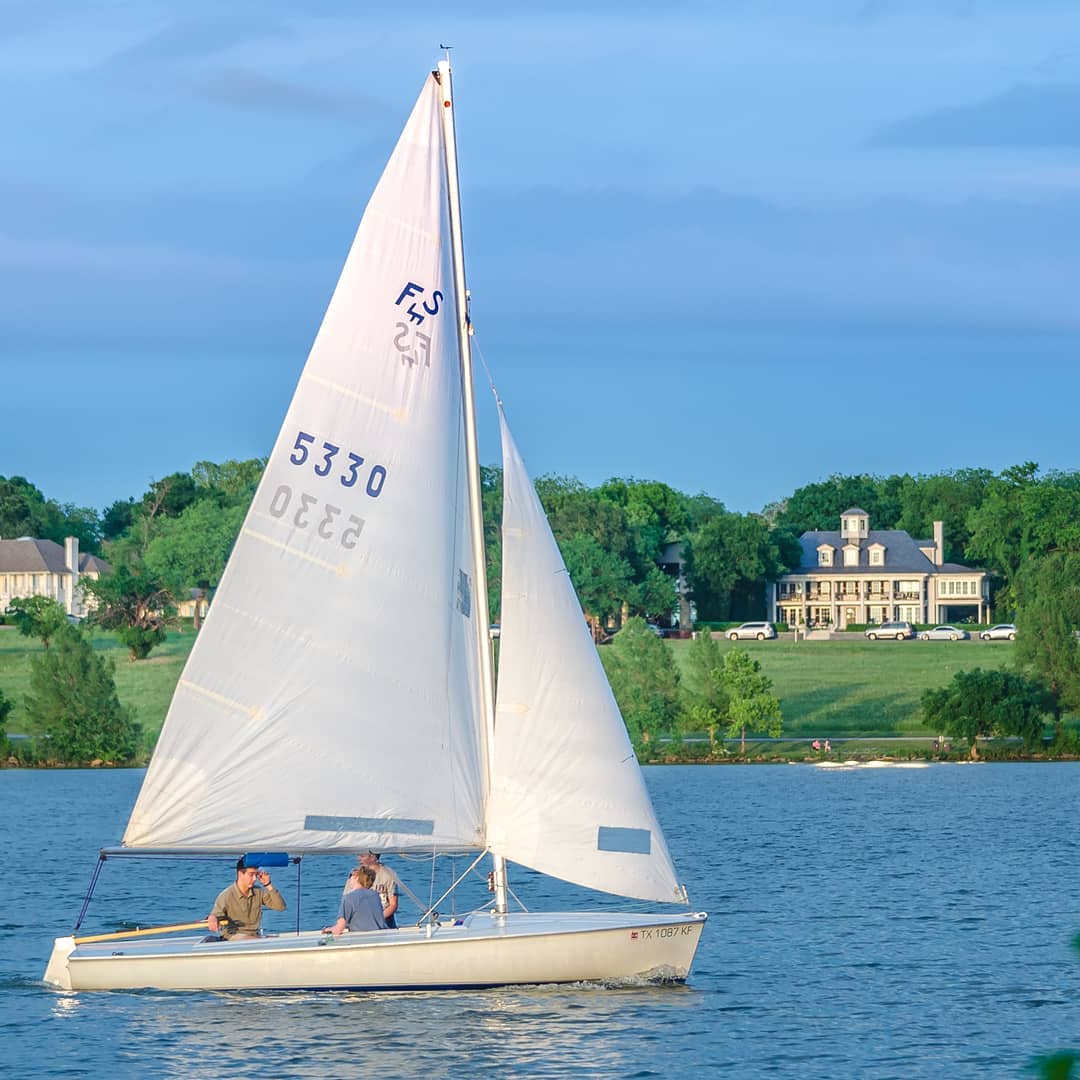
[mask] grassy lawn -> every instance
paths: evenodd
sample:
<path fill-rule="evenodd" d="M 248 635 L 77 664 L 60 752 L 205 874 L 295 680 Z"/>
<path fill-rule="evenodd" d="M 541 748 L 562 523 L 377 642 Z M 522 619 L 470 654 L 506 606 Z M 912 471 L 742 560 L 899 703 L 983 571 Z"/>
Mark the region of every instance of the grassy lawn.
<path fill-rule="evenodd" d="M 850 640 L 794 642 L 784 638 L 771 641 L 717 642 L 723 652 L 740 645 L 761 663 L 763 672 L 773 681 L 773 692 L 781 701 L 785 736 L 858 736 L 928 734 L 920 723 L 919 700 L 924 688 L 945 686 L 959 670 L 1004 667 L 1013 661 L 1013 642 L 980 642 L 869 641 L 853 634 Z M 692 643 L 672 640 L 669 644 L 681 669 Z"/>
<path fill-rule="evenodd" d="M 851 640 L 738 642 L 761 664 L 781 702 L 786 737 L 863 737 L 929 734 L 920 724 L 919 699 L 924 688 L 944 686 L 960 670 L 1006 666 L 1012 660 L 1014 645 L 1008 642 L 870 642 L 853 634 Z M 155 736 L 163 722 L 171 695 L 195 637 L 190 630 L 184 632 L 170 631 L 167 641 L 142 662 L 130 663 L 127 652 L 111 633 L 97 633 L 93 639 L 95 648 L 115 658 L 117 689 L 122 702 L 135 708 L 145 732 Z M 0 628 L 0 689 L 17 704 L 8 722 L 9 733 L 34 734 L 26 718 L 22 695 L 29 689 L 30 658 L 43 647 L 8 628 Z M 667 642 L 681 667 L 691 644 L 686 640 Z M 723 639 L 717 643 L 724 652 L 736 645 Z"/>
<path fill-rule="evenodd" d="M 169 631 L 167 641 L 155 649 L 147 660 L 131 663 L 127 650 L 112 633 L 98 632 L 92 638 L 95 649 L 115 659 L 117 692 L 122 703 L 134 707 L 145 732 L 156 735 L 164 719 L 173 690 L 194 640 L 192 632 Z M 0 627 L 0 690 L 16 703 L 7 725 L 9 733 L 36 734 L 27 721 L 23 700 L 23 694 L 30 689 L 30 658 L 44 649 L 38 640 L 23 637 L 12 628 Z"/>

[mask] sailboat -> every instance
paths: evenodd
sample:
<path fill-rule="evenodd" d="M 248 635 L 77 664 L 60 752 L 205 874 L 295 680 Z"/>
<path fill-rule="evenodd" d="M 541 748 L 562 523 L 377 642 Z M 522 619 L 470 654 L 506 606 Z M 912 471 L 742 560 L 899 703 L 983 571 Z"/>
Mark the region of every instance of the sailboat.
<path fill-rule="evenodd" d="M 443 60 L 429 76 L 366 210 L 228 565 L 178 684 L 120 847 L 101 854 L 257 856 L 262 864 L 371 850 L 405 854 L 467 853 L 492 860 L 493 903 L 462 918 L 446 919 L 432 907 L 412 926 L 333 937 L 318 928 L 231 941 L 195 934 L 57 937 L 44 980 L 59 989 L 426 989 L 633 979 L 686 980 L 707 916 L 688 907 L 632 747 L 547 520 L 499 405 L 504 470 L 503 575 L 497 694 L 489 622 L 468 306 L 464 269 L 451 70 Z M 669 905 L 663 913 L 511 911 L 507 862 L 602 892 Z"/>

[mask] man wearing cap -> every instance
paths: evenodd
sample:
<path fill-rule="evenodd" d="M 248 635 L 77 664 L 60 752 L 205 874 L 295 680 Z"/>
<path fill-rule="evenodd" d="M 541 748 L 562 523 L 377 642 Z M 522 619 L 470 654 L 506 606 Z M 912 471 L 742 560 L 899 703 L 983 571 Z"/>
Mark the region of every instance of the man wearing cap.
<path fill-rule="evenodd" d="M 374 873 L 374 889 L 379 895 L 383 905 L 383 915 L 386 920 L 388 928 L 396 928 L 395 914 L 399 905 L 397 877 L 393 870 L 381 863 L 379 854 L 371 850 L 358 856 L 359 865 Z"/>
<path fill-rule="evenodd" d="M 211 934 L 220 934 L 228 939 L 252 938 L 259 936 L 261 929 L 262 907 L 282 912 L 286 907 L 285 900 L 272 884 L 270 876 L 265 870 L 245 865 L 245 861 L 242 857 L 237 863 L 236 882 L 221 892 L 215 901 L 207 922 Z M 255 889 L 256 879 L 262 887 Z"/>

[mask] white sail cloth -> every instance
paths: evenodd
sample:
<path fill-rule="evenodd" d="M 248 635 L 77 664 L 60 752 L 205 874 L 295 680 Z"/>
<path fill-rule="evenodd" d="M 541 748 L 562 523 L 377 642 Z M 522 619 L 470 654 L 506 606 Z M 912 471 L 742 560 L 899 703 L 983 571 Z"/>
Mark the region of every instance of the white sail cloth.
<path fill-rule="evenodd" d="M 669 902 L 685 901 L 627 732 L 587 627 L 580 605 L 541 505 L 500 409 L 504 471 L 501 624 L 494 766 L 487 814 L 489 846 L 499 855 L 564 880 L 619 895 Z"/>
<path fill-rule="evenodd" d="M 352 850 L 364 847 L 425 851 L 483 846 L 483 778 L 475 618 L 488 620 L 472 582 L 461 400 L 439 87 L 433 75 L 426 85 L 366 210 L 247 518 L 175 695 L 124 838 L 126 846 L 181 849 Z"/>

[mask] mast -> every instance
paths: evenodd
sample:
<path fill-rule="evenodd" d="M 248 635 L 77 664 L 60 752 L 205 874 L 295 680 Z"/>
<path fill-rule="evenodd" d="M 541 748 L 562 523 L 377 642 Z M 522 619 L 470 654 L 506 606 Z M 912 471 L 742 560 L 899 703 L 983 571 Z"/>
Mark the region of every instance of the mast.
<path fill-rule="evenodd" d="M 488 628 L 489 612 L 477 435 L 468 300 L 465 275 L 455 126 L 450 62 L 446 59 L 438 62 L 436 74 L 442 93 L 443 108 L 442 113 L 455 296 L 458 319 L 457 330 L 462 383 L 469 507 L 473 548 L 472 555 L 480 672 L 480 684 L 486 768 L 485 798 L 490 791 L 494 762 L 494 734 L 495 708 L 492 654 Z M 501 856 L 493 855 L 496 913 L 507 913 L 507 886 L 505 862 Z"/>

